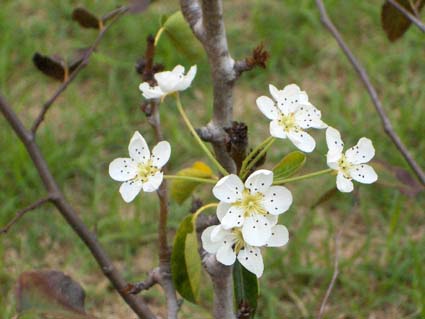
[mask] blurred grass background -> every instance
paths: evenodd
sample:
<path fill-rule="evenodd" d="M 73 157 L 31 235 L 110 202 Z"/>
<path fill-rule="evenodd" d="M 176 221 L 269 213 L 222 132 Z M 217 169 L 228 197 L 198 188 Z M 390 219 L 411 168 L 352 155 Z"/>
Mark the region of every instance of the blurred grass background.
<path fill-rule="evenodd" d="M 340 274 L 329 302 L 326 318 L 425 318 L 425 282 L 424 195 L 408 196 L 384 178 L 372 186 L 357 185 L 354 194 L 338 194 L 329 201 L 311 208 L 321 195 L 334 186 L 334 177 L 328 176 L 288 185 L 294 195 L 294 206 L 279 219 L 290 229 L 291 240 L 285 248 L 264 250 L 265 273 L 261 280 L 261 293 L 257 318 L 310 318 L 317 312 L 333 271 L 334 235 L 343 228 L 340 240 Z M 128 206 L 118 195 L 119 184 L 109 178 L 107 168 L 111 160 L 125 153 L 129 139 L 135 130 L 141 131 L 152 146 L 154 137 L 139 107 L 142 98 L 137 88 L 140 80 L 134 69 L 135 61 L 143 55 L 146 36 L 157 31 L 161 14 L 170 14 L 178 8 L 176 1 L 158 1 L 143 14 L 123 17 L 108 33 L 85 69 L 52 108 L 39 132 L 38 142 L 55 177 L 88 226 L 96 232 L 99 240 L 129 281 L 140 281 L 156 262 L 156 241 L 157 207 L 156 196 L 144 194 Z M 244 58 L 262 40 L 272 55 L 266 70 L 257 69 L 246 74 L 238 81 L 235 94 L 235 119 L 248 123 L 251 146 L 268 136 L 267 121 L 256 108 L 255 97 L 267 94 L 268 82 L 280 87 L 295 82 L 308 92 L 311 101 L 321 110 L 325 122 L 340 129 L 347 146 L 351 145 L 364 135 L 374 140 L 377 160 L 406 168 L 402 157 L 384 134 L 369 97 L 335 42 L 320 24 L 318 13 L 312 0 L 224 1 L 230 50 L 234 58 Z M 30 60 L 35 52 L 70 56 L 72 50 L 91 45 L 97 31 L 81 29 L 70 17 L 73 8 L 80 4 L 101 15 L 121 4 L 118 0 L 91 1 L 4 0 L 0 12 L 0 90 L 28 126 L 58 85 L 37 71 Z M 390 44 L 380 26 L 380 9 L 383 1 L 346 1 L 328 0 L 329 12 L 350 46 L 367 68 L 398 133 L 421 165 L 425 168 L 425 122 L 423 79 L 425 67 L 423 62 L 424 36 L 413 27 L 396 43 Z M 64 271 L 82 284 L 87 291 L 87 310 L 103 318 L 134 318 L 103 276 L 88 251 L 56 211 L 49 205 L 29 214 L 6 235 L 0 236 L 0 318 L 12 318 L 15 310 L 13 286 L 20 272 L 32 269 L 54 268 Z M 0 118 L 0 225 L 6 224 L 16 212 L 44 195 L 44 190 L 24 148 L 4 120 Z M 195 126 L 203 125 L 210 118 L 212 101 L 208 66 L 205 59 L 188 59 L 163 37 L 159 45 L 157 60 L 170 68 L 178 63 L 187 66 L 197 63 L 199 71 L 191 89 L 183 94 L 183 101 Z M 170 98 L 162 106 L 161 116 L 166 136 L 174 146 L 169 170 L 173 172 L 197 159 L 204 159 L 185 129 Z M 318 143 L 317 149 L 308 159 L 304 172 L 325 168 L 325 144 L 323 131 L 313 133 Z M 200 307 L 184 302 L 181 318 L 210 318 L 208 311 L 211 303 L 210 286 Z M 182 207 L 171 203 L 170 235 L 191 206 L 188 200 Z M 265 166 L 270 167 L 294 146 L 280 140 L 274 147 Z M 158 288 L 146 292 L 146 297 L 157 313 L 164 314 L 164 303 Z"/>

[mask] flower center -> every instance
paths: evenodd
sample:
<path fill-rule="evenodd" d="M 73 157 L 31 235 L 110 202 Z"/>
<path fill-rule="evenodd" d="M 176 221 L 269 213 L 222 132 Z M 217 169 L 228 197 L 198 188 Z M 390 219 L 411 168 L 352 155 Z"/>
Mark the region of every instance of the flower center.
<path fill-rule="evenodd" d="M 238 254 L 240 250 L 244 248 L 245 244 L 245 242 L 243 238 L 242 232 L 240 228 L 232 228 L 232 232 L 235 237 L 235 241 L 233 247 L 234 252 L 237 254 Z"/>
<path fill-rule="evenodd" d="M 293 113 L 291 113 L 287 115 L 281 114 L 281 116 L 279 120 L 279 125 L 282 126 L 285 131 L 288 132 L 290 131 L 298 128 L 298 126 L 295 121 L 295 114 Z"/>
<path fill-rule="evenodd" d="M 264 196 L 262 193 L 251 194 L 249 190 L 245 189 L 244 188 L 241 201 L 235 203 L 235 205 L 242 208 L 244 213 L 245 218 L 249 217 L 253 214 L 258 214 L 265 215 L 268 213 L 267 212 L 263 207 L 261 203 Z"/>
<path fill-rule="evenodd" d="M 145 182 L 152 176 L 156 174 L 159 170 L 158 168 L 153 165 L 151 160 L 150 160 L 146 163 L 139 163 L 137 168 L 138 170 L 136 178 L 137 179 L 143 182 Z"/>
<path fill-rule="evenodd" d="M 346 178 L 351 178 L 349 171 L 352 167 L 352 164 L 347 160 L 345 155 L 343 154 L 338 162 L 339 170 L 343 173 Z"/>

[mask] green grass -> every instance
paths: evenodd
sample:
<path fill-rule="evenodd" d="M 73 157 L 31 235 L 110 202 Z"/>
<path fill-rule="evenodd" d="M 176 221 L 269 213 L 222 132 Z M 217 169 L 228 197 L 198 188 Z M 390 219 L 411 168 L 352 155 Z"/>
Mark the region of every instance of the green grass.
<path fill-rule="evenodd" d="M 321 177 L 288 185 L 294 195 L 294 206 L 279 219 L 290 229 L 291 240 L 286 248 L 265 250 L 265 273 L 260 282 L 261 293 L 257 318 L 307 318 L 315 316 L 332 275 L 334 253 L 333 236 L 343 228 L 340 244 L 340 274 L 330 299 L 326 318 L 425 318 L 425 281 L 424 196 L 410 197 L 387 185 L 395 181 L 384 177 L 376 184 L 369 186 L 356 185 L 356 193 L 344 195 L 340 194 L 315 208 L 311 208 L 324 192 L 334 186 L 334 177 Z M 178 5 L 173 1 L 159 1 L 144 14 L 127 16 L 111 28 L 87 67 L 56 103 L 39 131 L 38 142 L 55 177 L 87 225 L 95 230 L 100 241 L 129 281 L 142 280 L 149 269 L 157 262 L 155 236 L 157 221 L 156 196 L 144 194 L 130 205 L 124 204 L 118 193 L 119 185 L 108 177 L 107 166 L 111 160 L 125 153 L 128 141 L 134 130 L 140 130 L 152 145 L 154 137 L 139 107 L 142 99 L 137 87 L 140 79 L 134 70 L 135 61 L 143 55 L 146 35 L 156 32 L 161 14 L 171 14 Z M 256 96 L 267 94 L 268 82 L 281 87 L 294 81 L 308 92 L 311 101 L 320 109 L 326 122 L 340 129 L 348 146 L 363 136 L 371 137 L 376 149 L 376 159 L 407 169 L 402 157 L 385 135 L 368 95 L 336 43 L 322 27 L 313 1 L 250 1 L 225 2 L 229 46 L 234 57 L 243 58 L 262 40 L 272 55 L 267 70 L 258 69 L 244 75 L 237 84 L 235 102 L 235 119 L 248 123 L 252 145 L 268 137 L 267 122 L 255 106 Z M 35 52 L 71 56 L 74 49 L 87 46 L 94 40 L 95 31 L 81 29 L 69 18 L 73 8 L 80 4 L 101 15 L 119 5 L 119 1 L 4 1 L 0 13 L 0 88 L 26 125 L 30 125 L 43 103 L 58 85 L 36 71 L 30 59 Z M 331 1 L 325 1 L 332 17 L 354 52 L 364 64 L 376 86 L 396 130 L 421 165 L 425 167 L 424 152 L 425 121 L 423 79 L 423 35 L 413 27 L 398 43 L 389 43 L 380 27 L 380 1 Z M 123 302 L 114 294 L 87 250 L 57 212 L 47 205 L 30 213 L 5 236 L 0 237 L 0 318 L 11 318 L 14 314 L 13 284 L 20 273 L 29 269 L 56 268 L 64 271 L 83 284 L 87 292 L 87 310 L 104 318 L 122 318 L 131 316 Z M 0 118 L 0 225 L 4 224 L 19 210 L 45 194 L 40 180 L 25 151 L 4 120 Z M 211 83 L 205 58 L 196 61 L 184 57 L 163 37 L 158 52 L 157 59 L 169 68 L 178 63 L 188 66 L 197 62 L 199 71 L 192 88 L 183 94 L 183 102 L 195 126 L 205 125 L 211 114 Z M 173 143 L 173 156 L 169 168 L 172 173 L 198 159 L 206 160 L 186 131 L 172 100 L 168 98 L 160 109 L 166 137 Z M 304 173 L 325 168 L 324 154 L 326 150 L 323 132 L 314 132 L 319 147 L 308 159 Z M 209 287 L 201 307 L 185 303 L 182 308 L 184 318 L 206 318 L 211 299 Z M 269 156 L 268 167 L 294 148 L 288 143 L 278 140 Z M 188 211 L 189 202 L 180 207 L 173 203 L 170 218 L 170 235 Z M 164 312 L 164 304 L 158 289 L 146 293 L 156 312 Z"/>

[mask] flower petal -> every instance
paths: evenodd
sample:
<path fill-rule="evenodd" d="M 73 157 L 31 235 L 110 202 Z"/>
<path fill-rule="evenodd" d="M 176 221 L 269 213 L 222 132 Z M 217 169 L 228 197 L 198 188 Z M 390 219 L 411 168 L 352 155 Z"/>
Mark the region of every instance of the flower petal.
<path fill-rule="evenodd" d="M 234 174 L 230 174 L 220 179 L 214 187 L 212 191 L 215 197 L 221 201 L 225 202 L 230 203 L 236 202 L 242 198 L 242 193 L 244 186 L 242 182 L 238 176 Z"/>
<path fill-rule="evenodd" d="M 272 96 L 276 101 L 280 99 L 281 95 L 280 91 L 274 86 L 275 85 L 269 84 L 269 89 L 270 93 Z"/>
<path fill-rule="evenodd" d="M 148 84 L 150 83 L 144 82 L 139 85 L 140 92 L 141 91 L 142 91 L 142 95 L 147 99 L 156 99 L 161 97 L 165 95 L 165 93 L 161 90 L 159 86 L 155 86 L 153 87 Z"/>
<path fill-rule="evenodd" d="M 278 215 L 273 215 L 269 213 L 264 216 L 269 222 L 271 226 L 273 226 L 277 224 L 278 220 Z"/>
<path fill-rule="evenodd" d="M 293 200 L 292 194 L 286 187 L 282 186 L 271 186 L 267 191 L 262 201 L 262 205 L 270 214 L 274 215 L 278 215 L 283 213 L 287 211 L 291 205 Z"/>
<path fill-rule="evenodd" d="M 326 131 L 326 138 L 327 146 L 329 150 L 328 155 L 329 153 L 333 154 L 333 158 L 337 154 L 341 154 L 344 146 L 344 144 L 341 138 L 340 132 L 334 128 L 329 126 Z"/>
<path fill-rule="evenodd" d="M 161 141 L 153 148 L 151 157 L 152 163 L 152 164 L 158 168 L 162 168 L 168 161 L 170 157 L 171 151 L 171 147 L 168 141 Z"/>
<path fill-rule="evenodd" d="M 272 120 L 277 119 L 279 116 L 280 111 L 277 109 L 273 100 L 266 96 L 261 96 L 256 99 L 256 103 L 261 112 L 269 119 Z"/>
<path fill-rule="evenodd" d="M 261 246 L 265 245 L 271 236 L 271 229 L 272 227 L 268 220 L 262 215 L 257 214 L 253 214 L 247 218 L 246 217 L 242 227 L 242 232 L 244 241 L 250 245 L 257 246 Z"/>
<path fill-rule="evenodd" d="M 353 164 L 360 164 L 369 162 L 374 156 L 375 154 L 375 150 L 373 146 L 372 141 L 367 138 L 363 137 L 358 141 L 357 145 L 349 149 L 345 152 L 346 157 L 349 162 Z"/>
<path fill-rule="evenodd" d="M 184 76 L 183 77 L 180 82 L 179 81 L 175 88 L 175 89 L 179 91 L 182 91 L 188 88 L 191 84 L 196 74 L 197 70 L 197 66 L 195 65 L 193 65 L 189 70 L 187 74 Z"/>
<path fill-rule="evenodd" d="M 300 130 L 293 130 L 288 132 L 288 137 L 291 142 L 299 149 L 304 152 L 309 153 L 313 151 L 316 145 L 315 141 L 309 134 L 304 131 Z"/>
<path fill-rule="evenodd" d="M 215 226 L 210 226 L 206 228 L 203 232 L 201 236 L 202 244 L 203 249 L 210 253 L 215 254 L 221 246 L 223 242 L 217 241 L 212 241 L 211 236 L 212 231 L 216 229 L 215 228 L 219 227 L 219 225 L 213 225 Z"/>
<path fill-rule="evenodd" d="M 269 129 L 271 136 L 278 138 L 282 138 L 283 139 L 287 138 L 287 135 L 283 127 L 279 124 L 278 120 L 273 120 L 270 122 Z"/>
<path fill-rule="evenodd" d="M 155 74 L 154 77 L 158 84 L 158 85 L 163 92 L 167 94 L 175 91 L 175 88 L 178 84 L 183 78 L 184 72 L 184 67 L 180 65 L 178 65 L 171 71 L 166 71 L 160 72 Z"/>
<path fill-rule="evenodd" d="M 244 220 L 245 220 L 243 208 L 235 206 L 231 206 L 227 213 L 224 216 L 221 221 L 221 226 L 222 224 L 223 228 L 228 229 L 235 227 L 240 227 L 244 224 Z"/>
<path fill-rule="evenodd" d="M 156 174 L 148 178 L 148 180 L 144 183 L 143 184 L 143 190 L 146 192 L 153 192 L 157 190 L 160 186 L 163 180 L 163 173 L 161 172 L 157 172 Z"/>
<path fill-rule="evenodd" d="M 146 163 L 150 158 L 150 152 L 147 144 L 145 140 L 141 134 L 137 131 L 136 131 L 133 136 L 129 144 L 129 154 L 132 159 L 139 163 Z"/>
<path fill-rule="evenodd" d="M 353 179 L 361 183 L 368 184 L 375 183 L 378 178 L 378 177 L 374 169 L 370 165 L 362 164 L 361 165 L 357 165 L 353 167 L 350 171 L 350 174 Z"/>
<path fill-rule="evenodd" d="M 132 201 L 138 194 L 141 190 L 143 185 L 141 181 L 137 180 L 134 180 L 130 181 L 123 182 L 119 190 L 120 193 L 124 201 L 128 203 Z"/>
<path fill-rule="evenodd" d="M 223 218 L 229 210 L 232 205 L 228 203 L 220 201 L 217 207 L 216 213 L 219 220 L 221 222 Z"/>
<path fill-rule="evenodd" d="M 336 182 L 337 188 L 340 192 L 344 192 L 347 193 L 353 191 L 353 184 L 351 180 L 349 178 L 345 177 L 343 173 L 338 173 L 337 175 Z"/>
<path fill-rule="evenodd" d="M 232 248 L 233 242 L 229 242 L 225 244 L 222 244 L 220 248 L 218 250 L 216 256 L 217 261 L 218 261 L 223 264 L 228 266 L 232 265 L 235 261 L 236 259 L 236 255 Z"/>
<path fill-rule="evenodd" d="M 132 179 L 136 176 L 137 172 L 137 166 L 133 164 L 135 163 L 129 158 L 118 158 L 114 160 L 109 164 L 109 174 L 113 180 L 120 181 L 120 182 L 125 181 Z"/>
<path fill-rule="evenodd" d="M 266 245 L 266 246 L 271 247 L 278 247 L 286 245 L 289 240 L 289 234 L 288 230 L 285 226 L 281 225 L 275 225 L 272 229 L 272 233 L 270 238 Z"/>
<path fill-rule="evenodd" d="M 254 172 L 249 176 L 245 182 L 245 187 L 249 189 L 252 194 L 261 193 L 263 193 L 272 185 L 273 181 L 273 172 L 269 170 L 261 169 L 263 170 L 258 170 Z"/>
<path fill-rule="evenodd" d="M 253 247 L 247 246 L 239 252 L 237 257 L 239 262 L 249 271 L 255 274 L 258 278 L 262 276 L 264 269 L 264 265 L 260 249 L 257 247 Z"/>
<path fill-rule="evenodd" d="M 321 119 L 321 112 L 311 104 L 302 104 L 300 105 L 299 105 L 298 109 L 295 114 L 295 120 L 298 125 L 302 128 L 304 129 L 311 128 L 323 129 L 327 127 L 327 126 Z"/>

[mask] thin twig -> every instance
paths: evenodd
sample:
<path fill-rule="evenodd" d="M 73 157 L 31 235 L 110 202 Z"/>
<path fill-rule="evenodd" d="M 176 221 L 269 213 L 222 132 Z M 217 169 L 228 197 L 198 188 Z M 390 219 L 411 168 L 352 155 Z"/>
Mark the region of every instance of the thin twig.
<path fill-rule="evenodd" d="M 159 267 L 157 267 L 150 271 L 147 278 L 143 281 L 133 284 L 129 284 L 125 289 L 127 293 L 134 295 L 139 293 L 144 290 L 148 290 L 149 289 L 160 282 L 160 271 Z"/>
<path fill-rule="evenodd" d="M 140 318 L 153 319 L 157 318 L 151 311 L 146 303 L 140 298 L 128 294 L 123 291 L 127 284 L 120 272 L 114 266 L 106 253 L 97 240 L 96 237 L 83 222 L 74 209 L 66 200 L 51 172 L 38 146 L 35 142 L 33 134 L 25 128 L 23 124 L 12 109 L 6 102 L 0 92 L 0 111 L 13 129 L 24 145 L 50 197 L 52 202 L 70 226 L 85 244 L 98 264 L 104 274 L 125 301 Z"/>
<path fill-rule="evenodd" d="M 341 236 L 342 232 L 342 230 L 338 232 L 338 233 L 335 237 L 335 251 L 334 268 L 332 277 L 331 282 L 330 282 L 322 302 L 320 308 L 319 312 L 317 316 L 317 319 L 322 319 L 324 314 L 326 305 L 328 301 L 330 295 L 336 282 L 337 278 L 339 274 L 339 240 Z"/>
<path fill-rule="evenodd" d="M 396 1 L 394 0 L 388 0 L 386 1 L 390 4 L 406 17 L 409 20 L 413 23 L 423 32 L 425 32 L 425 26 L 420 19 L 419 19 Z M 413 6 L 412 9 L 416 9 L 417 8 Z"/>
<path fill-rule="evenodd" d="M 121 7 L 119 13 L 113 13 L 115 14 L 108 24 L 101 29 L 97 37 L 90 48 L 85 52 L 82 58 L 82 62 L 78 66 L 70 75 L 66 81 L 62 83 L 53 95 L 43 104 L 42 109 L 35 120 L 31 128 L 31 132 L 35 135 L 37 130 L 44 119 L 46 114 L 49 110 L 52 105 L 56 100 L 66 89 L 76 77 L 79 73 L 87 64 L 92 54 L 95 50 L 102 39 L 112 24 L 118 20 L 124 13 L 128 11 L 128 7 Z"/>
<path fill-rule="evenodd" d="M 0 234 L 6 234 L 14 224 L 18 222 L 26 213 L 36 209 L 52 199 L 49 195 L 45 197 L 40 199 L 23 209 L 17 212 L 12 220 L 7 223 L 4 227 L 0 229 Z"/>
<path fill-rule="evenodd" d="M 316 0 L 316 4 L 320 12 L 321 20 L 324 25 L 330 32 L 336 40 L 342 50 L 349 60 L 362 81 L 369 94 L 382 123 L 384 130 L 389 137 L 415 173 L 422 184 L 425 185 L 425 174 L 419 165 L 415 160 L 401 140 L 395 131 L 384 109 L 376 91 L 376 90 L 372 84 L 366 71 L 347 45 L 337 29 L 328 16 L 322 0 Z"/>

